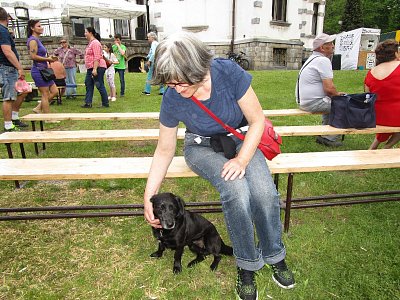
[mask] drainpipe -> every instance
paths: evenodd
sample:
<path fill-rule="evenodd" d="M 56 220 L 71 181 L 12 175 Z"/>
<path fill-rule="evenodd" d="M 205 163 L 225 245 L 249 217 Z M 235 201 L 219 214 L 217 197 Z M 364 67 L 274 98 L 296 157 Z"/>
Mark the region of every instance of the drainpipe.
<path fill-rule="evenodd" d="M 146 0 L 146 17 L 147 23 L 146 21 L 147 25 L 146 34 L 150 31 L 150 16 L 148 0 Z"/>
<path fill-rule="evenodd" d="M 232 36 L 230 48 L 230 52 L 234 52 L 234 48 L 235 32 L 235 31 L 236 24 L 235 19 L 236 1 L 237 0 L 232 0 L 232 30 L 231 34 Z"/>

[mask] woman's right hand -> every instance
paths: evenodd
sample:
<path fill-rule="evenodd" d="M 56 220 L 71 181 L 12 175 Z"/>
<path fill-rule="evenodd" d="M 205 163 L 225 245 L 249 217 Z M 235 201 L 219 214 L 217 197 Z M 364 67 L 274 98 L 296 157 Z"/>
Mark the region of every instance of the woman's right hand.
<path fill-rule="evenodd" d="M 48 59 L 49 62 L 54 62 L 58 60 L 58 57 L 56 56 L 49 56 Z"/>
<path fill-rule="evenodd" d="M 144 216 L 146 220 L 149 225 L 155 228 L 162 228 L 159 219 L 155 219 L 153 211 L 153 207 L 151 202 L 149 200 L 145 200 L 144 203 Z"/>

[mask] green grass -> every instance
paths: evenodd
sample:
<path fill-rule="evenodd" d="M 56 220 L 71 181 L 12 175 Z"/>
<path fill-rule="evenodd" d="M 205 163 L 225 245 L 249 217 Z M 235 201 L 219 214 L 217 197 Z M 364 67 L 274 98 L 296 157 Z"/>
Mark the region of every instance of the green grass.
<path fill-rule="evenodd" d="M 173 251 L 166 251 L 164 258 L 155 260 L 148 257 L 158 246 L 142 216 L 126 218 L 80 219 L 0 222 L 0 299 L 228 299 L 234 299 L 235 263 L 233 258 L 223 258 L 216 272 L 210 272 L 211 257 L 191 270 L 185 267 L 180 275 L 172 275 Z M 297 287 L 289 291 L 280 289 L 272 282 L 270 269 L 266 267 L 258 273 L 259 299 L 400 299 L 399 202 L 335 207 L 292 211 L 290 233 L 282 235 L 289 254 L 287 260 L 296 275 Z M 123 203 L 141 203 L 146 180 L 138 179 L 117 180 L 43 181 L 29 183 L 22 189 L 16 191 L 12 182 L 0 182 L 0 195 L 1 207 L 21 206 L 70 205 Z M 295 175 L 294 197 L 367 191 L 399 189 L 400 170 L 371 170 L 350 172 L 330 172 Z M 47 149 L 40 157 L 75 157 L 150 156 L 155 149 L 155 141 L 123 142 L 63 143 L 47 144 Z M 253 71 L 253 85 L 264 109 L 295 108 L 294 93 L 297 71 Z M 155 88 L 152 96 L 141 96 L 146 75 L 128 73 L 126 97 L 111 103 L 110 112 L 135 112 L 158 111 L 161 99 Z M 165 180 L 162 191 L 170 191 L 182 196 L 187 201 L 217 200 L 219 195 L 206 181 L 199 178 Z M 46 129 L 63 130 L 137 128 L 157 128 L 157 121 L 69 121 L 56 124 L 46 124 Z M 365 71 L 336 71 L 334 81 L 339 90 L 350 93 L 362 91 Z M 313 137 L 285 137 L 282 150 L 286 152 L 329 151 L 324 147 L 315 143 Z M 274 125 L 320 124 L 320 116 L 273 117 Z M 373 139 L 372 135 L 348 136 L 341 150 L 366 149 Z M 51 106 L 51 112 L 89 112 L 79 107 L 84 102 L 80 99 L 64 100 L 61 106 Z M 229 243 L 222 214 L 207 214 L 208 218 L 216 225 L 224 239 Z M 20 115 L 29 114 L 36 102 L 23 103 Z M 100 104 L 99 93 L 95 91 L 94 107 L 90 112 L 104 112 L 95 106 Z M 281 176 L 280 193 L 285 196 L 286 176 Z M 33 145 L 26 145 L 27 157 L 35 157 Z M 186 250 L 183 259 L 184 267 L 192 258 L 192 254 Z M 14 153 L 19 154 L 18 145 L 13 145 Z M 78 82 L 83 82 L 83 75 L 78 73 Z M 182 154 L 181 141 L 176 154 Z M 7 159 L 5 147 L 0 156 Z M 85 93 L 81 87 L 79 93 Z"/>

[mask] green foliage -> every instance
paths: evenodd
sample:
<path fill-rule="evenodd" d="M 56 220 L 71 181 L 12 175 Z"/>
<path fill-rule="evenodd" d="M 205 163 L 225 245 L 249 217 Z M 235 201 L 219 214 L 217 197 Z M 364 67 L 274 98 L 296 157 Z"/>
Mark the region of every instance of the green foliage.
<path fill-rule="evenodd" d="M 92 299 L 163 300 L 234 299 L 235 262 L 233 258 L 223 257 L 217 271 L 210 272 L 211 256 L 190 270 L 186 265 L 194 255 L 187 249 L 183 257 L 183 272 L 177 276 L 172 273 L 173 252 L 168 250 L 160 260 L 148 257 L 156 249 L 157 243 L 143 217 L 107 218 L 0 222 L 0 299 Z M 276 287 L 271 278 L 272 272 L 267 266 L 258 272 L 259 299 L 310 299 L 314 300 L 339 299 L 399 299 L 400 274 L 399 229 L 400 202 L 313 209 L 292 210 L 290 233 L 283 236 L 287 252 L 287 260 L 295 274 L 297 282 L 295 289 L 288 291 Z M 15 190 L 11 181 L 0 181 L 0 200 L 2 208 L 18 206 L 25 207 L 67 205 L 123 204 L 142 203 L 143 191 L 146 183 L 144 179 L 123 179 L 117 180 L 33 181 L 20 190 Z M 389 170 L 371 170 L 351 172 L 327 172 L 296 175 L 294 179 L 294 197 L 367 191 L 398 189 L 400 169 Z M 136 142 L 118 141 L 119 142 L 49 143 L 40 157 L 73 157 L 150 156 L 154 152 L 155 141 Z M 253 71 L 253 85 L 264 109 L 296 108 L 294 93 L 297 71 Z M 144 74 L 127 73 L 127 96 L 111 103 L 110 112 L 158 111 L 161 98 L 155 93 L 151 96 L 140 96 L 146 78 Z M 161 191 L 170 191 L 182 196 L 187 201 L 217 201 L 218 193 L 208 182 L 200 178 L 177 178 L 165 180 Z M 157 128 L 157 121 L 67 121 L 56 124 L 45 124 L 46 130 Z M 339 91 L 350 93 L 361 92 L 366 71 L 334 71 L 334 81 Z M 316 143 L 314 137 L 283 137 L 283 152 L 325 151 L 330 150 Z M 320 116 L 278 117 L 273 119 L 274 125 L 311 125 L 320 123 Z M 345 138 L 345 146 L 339 150 L 366 149 L 373 139 L 372 135 L 350 135 Z M 79 106 L 83 103 L 81 99 L 64 100 L 62 105 L 51 106 L 52 112 L 89 112 Z M 226 243 L 230 244 L 222 214 L 206 214 L 207 218 L 215 224 Z M 37 102 L 27 102 L 22 105 L 21 115 L 29 114 Z M 105 112 L 95 106 L 100 104 L 99 93 L 95 90 L 94 105 L 90 112 Z M 284 197 L 287 177 L 281 176 L 279 186 L 280 194 Z M 25 145 L 27 157 L 35 157 L 33 145 Z M 0 153 L 1 158 L 7 158 L 6 147 Z M 183 147 L 181 141 L 177 151 L 180 156 Z M 78 73 L 78 82 L 83 82 L 83 75 Z M 14 145 L 14 154 L 18 153 L 18 145 Z"/>
<path fill-rule="evenodd" d="M 348 31 L 363 27 L 362 16 L 361 4 L 361 0 L 346 0 L 344 12 L 342 19 L 341 31 Z"/>
<path fill-rule="evenodd" d="M 397 0 L 383 0 L 379 1 L 371 0 L 361 0 L 361 21 L 362 26 L 357 27 L 378 28 L 383 33 L 394 31 L 400 29 L 400 2 Z M 326 6 L 324 24 L 324 32 L 331 34 L 339 33 L 342 30 L 339 21 L 345 22 L 344 8 L 346 0 L 326 0 Z M 350 0 L 351 4 L 360 1 L 354 1 Z"/>

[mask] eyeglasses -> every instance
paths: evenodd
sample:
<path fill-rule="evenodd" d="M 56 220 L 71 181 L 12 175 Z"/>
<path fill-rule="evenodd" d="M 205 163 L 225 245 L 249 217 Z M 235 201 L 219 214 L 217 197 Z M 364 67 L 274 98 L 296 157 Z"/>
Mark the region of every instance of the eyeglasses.
<path fill-rule="evenodd" d="M 191 86 L 191 84 L 187 83 L 180 82 L 174 83 L 172 83 L 168 82 L 170 83 L 165 83 L 168 87 L 172 88 L 176 88 L 176 86 L 182 87 L 185 88 Z"/>
<path fill-rule="evenodd" d="M 60 44 L 67 43 L 66 41 L 61 41 Z"/>

